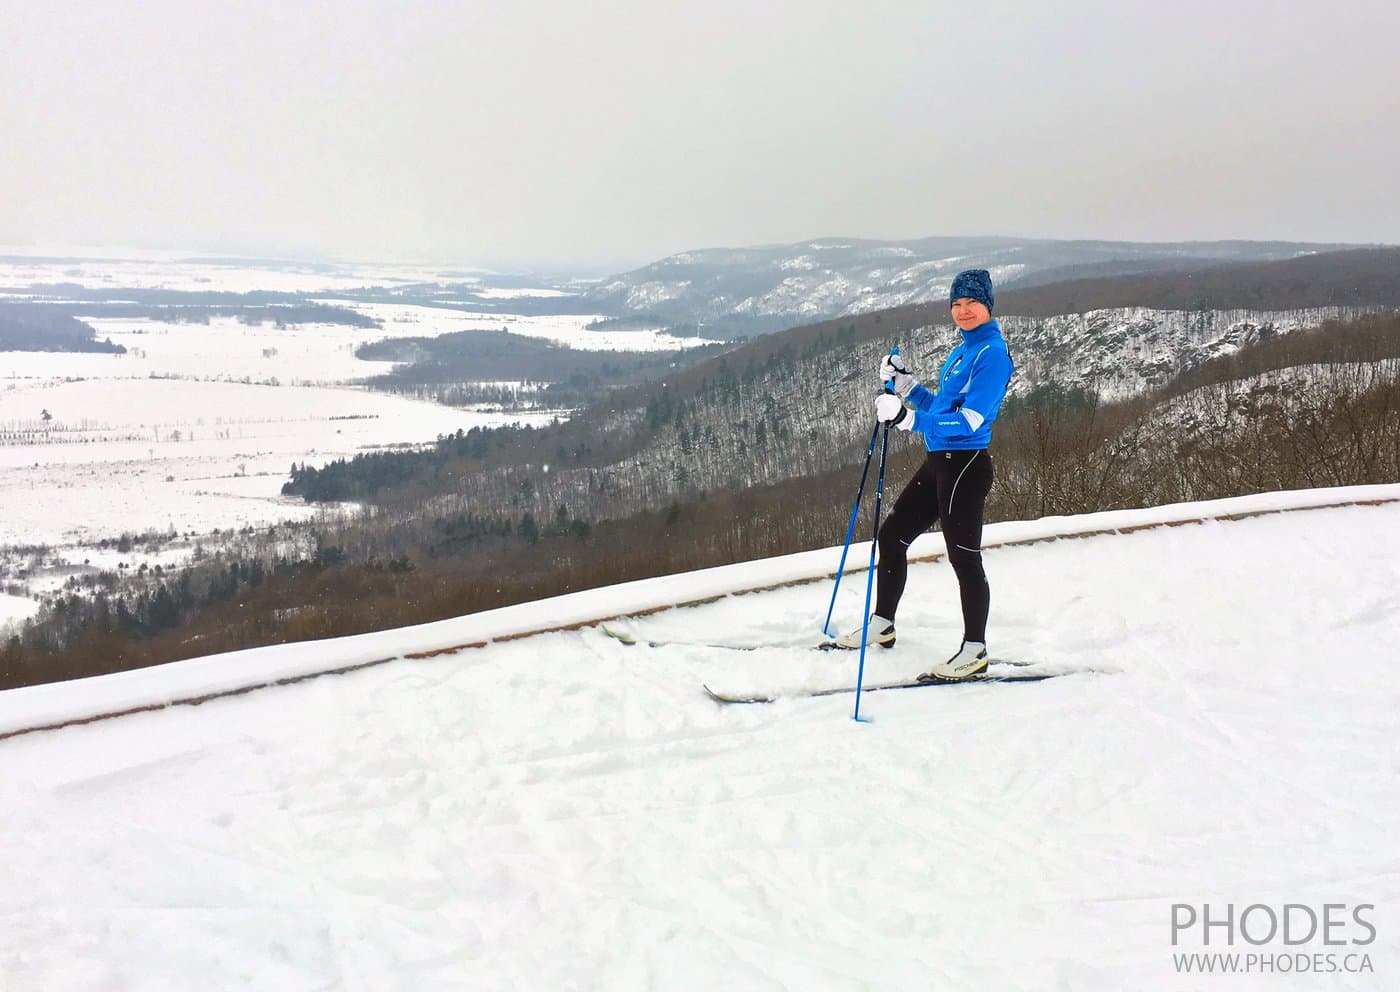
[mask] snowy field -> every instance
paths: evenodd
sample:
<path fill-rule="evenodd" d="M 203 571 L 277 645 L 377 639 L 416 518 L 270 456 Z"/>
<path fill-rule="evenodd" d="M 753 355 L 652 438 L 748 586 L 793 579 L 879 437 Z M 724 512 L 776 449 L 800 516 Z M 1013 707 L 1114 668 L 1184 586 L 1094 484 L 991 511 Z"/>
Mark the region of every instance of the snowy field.
<path fill-rule="evenodd" d="M 354 358 L 355 345 L 389 333 L 318 324 L 280 331 L 269 325 L 249 326 L 229 318 L 206 325 L 97 320 L 101 333 L 130 348 L 128 355 L 0 352 L 0 566 L 15 576 L 31 555 L 2 549 L 52 546 L 41 568 L 23 568 L 25 588 L 36 594 L 53 588 L 85 562 L 96 562 L 98 540 L 151 531 L 201 534 L 310 518 L 319 510 L 279 494 L 293 462 L 317 464 L 402 444 L 421 445 L 458 430 L 512 423 L 543 424 L 569 413 L 544 409 L 508 413 L 460 409 L 368 391 L 351 383 L 392 366 Z M 129 567 L 156 562 L 137 553 L 123 559 Z M 29 609 L 0 610 L 0 626 Z"/>
<path fill-rule="evenodd" d="M 151 530 L 199 533 L 304 518 L 316 512 L 301 502 L 279 496 L 292 462 L 317 464 L 401 443 L 422 444 L 459 429 L 522 422 L 548 423 L 555 413 L 493 414 L 461 410 L 349 388 L 301 388 L 187 381 L 89 380 L 0 389 L 0 423 L 38 406 L 55 412 L 55 431 L 34 434 L 34 444 L 0 445 L 0 501 L 6 508 L 0 544 L 88 544 L 100 538 Z"/>
<path fill-rule="evenodd" d="M 969 685 L 867 695 L 857 724 L 847 696 L 723 708 L 702 696 L 701 681 L 757 688 L 853 681 L 855 657 L 810 651 L 831 587 L 824 583 L 786 587 L 635 619 L 635 633 L 692 645 L 626 647 L 592 628 L 543 634 L 211 702 L 1 740 L 0 986 L 8 992 L 59 989 L 723 989 L 1392 989 L 1400 986 L 1399 790 L 1400 505 L 1337 507 L 1012 547 L 1014 539 L 1325 501 L 1326 491 L 989 528 L 993 653 L 1051 670 L 1096 670 L 1030 685 Z M 288 674 L 506 634 L 520 629 L 821 572 L 836 561 L 837 549 L 586 593 L 399 632 L 241 653 L 101 679 L 0 694 L 0 731 L 40 719 L 238 684 L 239 673 Z M 873 675 L 913 675 L 957 645 L 954 580 L 945 562 L 913 567 L 896 648 L 872 658 Z M 1361 907 L 1374 937 L 1355 924 L 1292 945 L 1185 929 L 1172 946 L 1173 907 L 1209 903 L 1214 914 L 1250 907 Z M 1200 976 L 1179 973 L 1173 953 L 1249 952 L 1351 971 Z M 842 583 L 840 624 L 858 623 L 865 586 L 858 572 Z M 1400 485 L 1339 492 L 1335 498 L 1400 499 Z M 775 645 L 742 653 L 704 643 Z M 939 550 L 931 535 L 914 552 Z"/>

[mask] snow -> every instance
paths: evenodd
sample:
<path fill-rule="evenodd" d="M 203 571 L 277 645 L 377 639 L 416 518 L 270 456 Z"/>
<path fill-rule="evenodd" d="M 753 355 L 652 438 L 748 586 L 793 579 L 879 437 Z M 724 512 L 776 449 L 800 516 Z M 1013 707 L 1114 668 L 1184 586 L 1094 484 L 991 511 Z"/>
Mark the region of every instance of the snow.
<path fill-rule="evenodd" d="M 1326 989 L 1393 988 L 1400 881 L 1394 854 L 1399 690 L 1392 647 L 1400 637 L 1400 504 L 1341 506 L 1112 534 L 1151 523 L 1400 497 L 1400 485 L 1288 494 L 989 527 L 993 652 L 1046 665 L 1101 671 L 1022 686 L 968 686 L 870 695 L 853 723 L 850 696 L 721 709 L 697 690 L 706 679 L 762 687 L 804 676 L 812 684 L 853 677 L 855 658 L 782 646 L 758 653 L 703 646 L 625 647 L 590 627 L 504 640 L 511 634 L 824 574 L 840 549 L 672 576 L 382 634 L 243 652 L 114 676 L 0 694 L 0 731 L 492 638 L 489 646 L 385 663 L 343 676 L 0 741 L 0 842 L 8 854 L 0 867 L 0 977 L 8 989 L 190 987 L 282 989 L 653 988 L 1190 989 L 1200 981 L 1173 973 L 1169 928 L 1172 903 L 1374 903 L 1378 935 L 1372 974 L 1326 976 Z M 793 585 L 634 618 L 631 628 L 649 638 L 800 644 L 816 636 L 830 584 Z M 913 566 L 896 648 L 871 658 L 874 667 L 913 674 L 957 644 L 954 577 L 942 561 Z M 858 623 L 865 588 L 859 571 L 841 584 L 840 625 Z M 1213 979 L 1211 988 L 1279 988 L 1285 979 Z M 939 550 L 931 535 L 914 552 Z"/>
<path fill-rule="evenodd" d="M 85 542 L 148 529 L 204 532 L 309 517 L 318 511 L 299 501 L 282 500 L 280 490 L 292 462 L 319 464 L 406 442 L 423 444 L 460 429 L 520 422 L 547 424 L 555 412 L 495 414 L 458 410 L 431 403 L 349 388 L 296 387 L 157 379 L 92 379 L 70 382 L 0 382 L 0 426 L 26 426 L 28 442 L 0 444 L 0 501 L 7 509 L 0 527 L 0 545 Z M 49 409 L 54 417 L 48 433 L 36 427 L 39 410 Z"/>
<path fill-rule="evenodd" d="M 4 635 L 7 631 L 32 615 L 37 611 L 38 605 L 34 600 L 25 597 L 17 596 L 6 593 L 0 593 L 0 635 Z"/>
<path fill-rule="evenodd" d="M 634 310 L 642 310 L 678 298 L 683 292 L 684 286 L 673 282 L 652 281 L 628 288 L 626 305 Z"/>
<path fill-rule="evenodd" d="M 476 292 L 480 297 L 490 299 L 547 298 L 561 298 L 575 295 L 564 291 L 540 288 L 484 288 Z"/>

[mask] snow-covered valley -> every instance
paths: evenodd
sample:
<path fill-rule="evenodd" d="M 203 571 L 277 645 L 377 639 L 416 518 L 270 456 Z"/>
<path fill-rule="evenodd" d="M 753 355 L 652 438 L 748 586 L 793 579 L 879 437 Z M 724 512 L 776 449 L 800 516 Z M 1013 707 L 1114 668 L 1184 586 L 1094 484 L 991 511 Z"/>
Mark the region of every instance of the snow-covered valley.
<path fill-rule="evenodd" d="M 325 323 L 276 324 L 274 307 L 266 318 L 196 315 L 188 320 L 88 316 L 98 338 L 126 350 L 122 353 L 0 351 L 0 630 L 35 611 L 40 596 L 100 570 L 179 565 L 216 548 L 234 531 L 308 519 L 320 510 L 279 494 L 293 463 L 320 465 L 368 451 L 430 444 L 439 435 L 506 424 L 541 425 L 573 413 L 523 401 L 508 410 L 492 405 L 452 408 L 415 398 L 370 392 L 360 382 L 392 370 L 393 363 L 360 359 L 355 350 L 366 343 L 406 337 L 431 338 L 459 331 L 501 331 L 587 350 L 653 351 L 707 344 L 698 338 L 674 338 L 658 330 L 605 331 L 589 328 L 597 315 L 531 315 L 498 311 L 477 313 L 457 307 L 344 299 L 336 294 L 375 284 L 392 290 L 444 282 L 475 287 L 483 300 L 561 296 L 559 289 L 494 286 L 492 275 L 409 266 L 281 263 L 194 258 L 155 252 L 110 256 L 88 250 L 70 258 L 17 253 L 0 257 L 0 300 L 63 299 L 65 292 L 123 299 L 123 292 L 207 293 L 300 292 L 364 318 L 365 326 Z M 538 383 L 509 384 L 527 396 Z"/>
<path fill-rule="evenodd" d="M 284 646 L 0 694 L 0 733 L 391 657 L 363 671 L 0 741 L 6 859 L 0 870 L 0 976 L 7 991 L 65 988 L 357 989 L 550 988 L 1094 989 L 1391 988 L 1400 971 L 1400 878 L 1391 837 L 1399 825 L 1396 644 L 1400 635 L 1400 486 L 1376 486 L 999 525 L 987 531 L 994 653 L 1040 666 L 1097 670 L 1032 685 L 974 685 L 869 695 L 855 724 L 849 696 L 719 708 L 699 691 L 701 681 L 759 688 L 852 681 L 856 658 L 801 648 L 817 636 L 831 586 L 819 581 L 733 596 L 722 593 L 817 577 L 834 567 L 839 549 L 630 584 L 364 638 Z M 1221 928 L 1205 948 L 1198 928 L 1172 939 L 1173 906 L 1368 904 L 1375 938 L 1367 944 L 1226 945 Z M 956 645 L 954 578 L 944 562 L 914 566 L 895 649 L 871 658 L 866 678 L 919 671 Z M 1334 955 L 1335 974 L 1201 976 L 1179 973 L 1174 953 L 1225 951 Z M 516 638 L 522 632 L 630 612 L 639 637 L 695 643 L 626 647 L 591 626 Z M 842 583 L 838 623 L 859 622 L 865 576 L 857 570 Z M 705 604 L 647 614 L 656 605 L 718 596 Z M 938 535 L 925 535 L 913 552 L 938 553 Z M 707 645 L 771 643 L 757 653 Z M 1244 518 L 1157 527 L 1224 514 Z"/>
<path fill-rule="evenodd" d="M 221 542 L 216 534 L 311 518 L 318 509 L 279 494 L 292 463 L 320 464 L 372 450 L 431 443 L 440 434 L 510 423 L 544 424 L 570 413 L 558 410 L 455 409 L 425 401 L 368 391 L 355 383 L 392 366 L 355 358 L 356 345 L 387 336 L 425 333 L 418 322 L 390 321 L 376 330 L 312 324 L 282 330 L 227 318 L 203 324 L 164 324 L 156 321 L 94 320 L 101 334 L 129 349 L 125 355 L 0 352 L 0 576 L 25 592 L 0 609 L 0 623 L 33 610 L 34 596 L 58 587 L 71 575 L 156 562 L 139 547 L 109 562 L 100 544 L 126 535 L 177 538 L 187 560 L 199 544 L 210 550 Z"/>

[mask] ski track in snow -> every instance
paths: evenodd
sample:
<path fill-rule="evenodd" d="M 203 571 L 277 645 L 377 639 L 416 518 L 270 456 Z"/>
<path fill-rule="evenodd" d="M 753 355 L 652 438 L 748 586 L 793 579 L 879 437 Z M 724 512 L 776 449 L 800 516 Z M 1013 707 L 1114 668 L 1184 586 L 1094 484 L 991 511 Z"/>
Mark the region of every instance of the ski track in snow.
<path fill-rule="evenodd" d="M 700 681 L 758 688 L 854 679 L 855 655 L 794 649 L 742 653 L 704 646 L 627 647 L 594 629 L 546 634 L 213 702 L 1 742 L 0 984 L 7 992 L 60 989 L 1085 989 L 1393 988 L 1400 979 L 1400 856 L 1397 852 L 1400 683 L 1400 506 L 1338 508 L 987 551 L 995 655 L 1104 671 L 1029 685 L 970 686 L 866 695 L 857 725 L 850 696 L 720 708 L 700 693 Z M 1374 975 L 1200 977 L 1173 974 L 1172 903 L 1375 903 Z M 801 641 L 816 635 L 831 587 L 814 583 L 639 618 L 631 628 L 652 639 Z M 912 567 L 896 649 L 871 653 L 865 678 L 915 674 L 958 645 L 952 570 L 941 562 Z M 836 616 L 847 626 L 861 615 L 864 575 L 845 578 Z"/>

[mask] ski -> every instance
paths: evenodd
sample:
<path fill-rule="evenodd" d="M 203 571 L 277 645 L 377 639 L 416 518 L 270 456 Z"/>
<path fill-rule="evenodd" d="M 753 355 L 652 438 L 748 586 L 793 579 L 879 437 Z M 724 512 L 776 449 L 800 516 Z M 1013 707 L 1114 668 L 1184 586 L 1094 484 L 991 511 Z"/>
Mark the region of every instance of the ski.
<path fill-rule="evenodd" d="M 653 648 L 672 647 L 687 647 L 749 652 L 767 650 L 794 650 L 821 649 L 826 643 L 810 644 L 766 644 L 744 645 L 724 644 L 690 641 L 641 639 L 625 631 L 611 628 L 603 623 L 600 628 L 607 636 L 629 646 L 644 646 Z"/>
<path fill-rule="evenodd" d="M 803 644 L 763 644 L 743 645 L 674 640 L 641 639 L 626 631 L 600 624 L 599 628 L 605 635 L 625 645 L 655 648 L 677 647 L 698 648 L 743 652 L 800 650 L 835 651 L 850 651 L 854 653 L 855 649 L 838 646 L 834 640 Z M 1023 667 L 1030 666 L 1033 662 L 1001 658 L 993 658 L 990 663 Z"/>
<path fill-rule="evenodd" d="M 1087 674 L 1083 671 L 1061 672 L 1061 673 L 986 675 L 960 680 L 922 682 L 914 681 L 863 686 L 861 692 L 889 691 L 893 690 L 982 684 L 1039 682 L 1073 674 Z M 783 699 L 811 698 L 856 693 L 856 688 L 852 686 L 810 690 L 802 690 L 772 695 L 733 695 L 715 691 L 707 685 L 703 685 L 704 692 L 714 701 L 721 704 L 767 704 Z"/>

